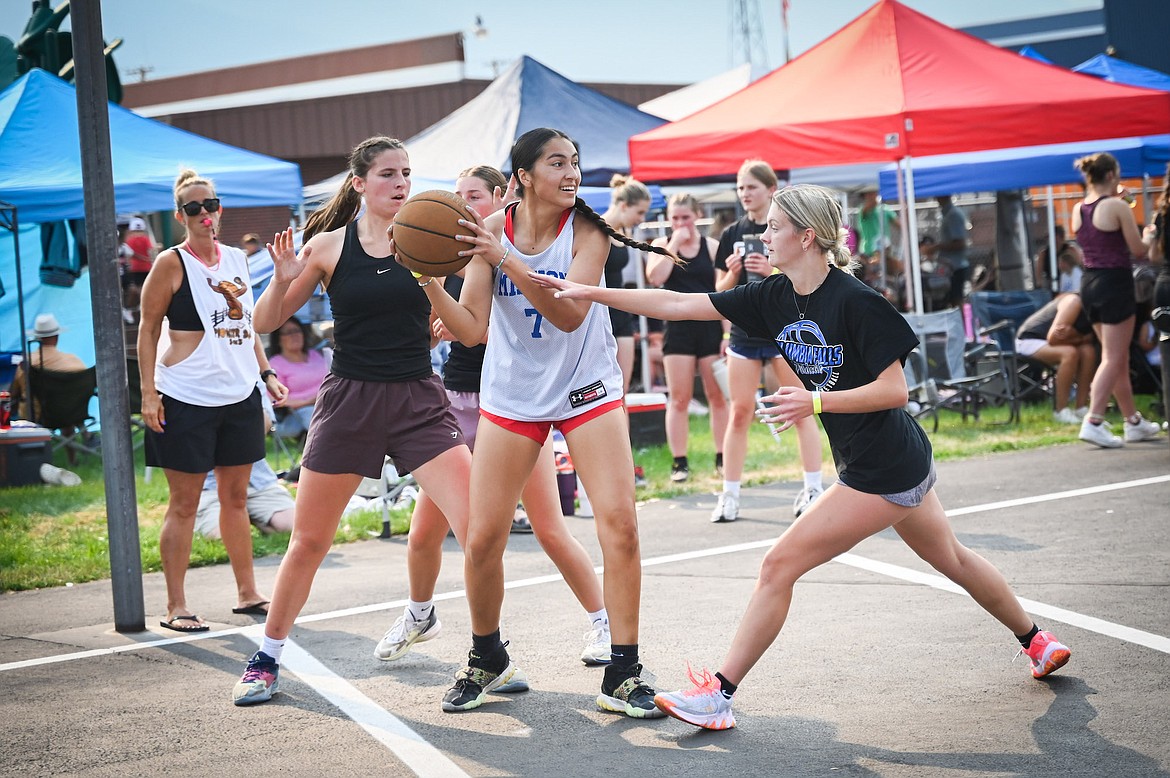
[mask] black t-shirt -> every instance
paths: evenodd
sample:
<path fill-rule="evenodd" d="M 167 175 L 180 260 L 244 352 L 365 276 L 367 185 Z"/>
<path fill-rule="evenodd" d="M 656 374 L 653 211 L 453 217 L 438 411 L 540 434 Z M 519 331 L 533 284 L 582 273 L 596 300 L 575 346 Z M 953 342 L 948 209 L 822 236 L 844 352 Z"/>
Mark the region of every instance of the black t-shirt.
<path fill-rule="evenodd" d="M 362 247 L 356 231 L 357 222 L 351 222 L 346 228 L 343 246 L 327 290 L 334 319 L 334 353 L 331 372 L 340 377 L 355 380 L 383 382 L 417 381 L 431 374 L 429 321 L 430 303 L 411 273 L 391 256 L 377 258 L 369 256 Z"/>
<path fill-rule="evenodd" d="M 442 375 L 445 387 L 453 391 L 478 393 L 480 388 L 482 368 L 487 345 L 482 343 L 469 348 L 458 341 L 450 342 L 448 358 L 444 366 Z M 456 275 L 446 277 L 444 288 L 454 299 L 458 300 L 463 284 L 463 279 Z"/>
<path fill-rule="evenodd" d="M 873 382 L 890 364 L 903 361 L 919 342 L 905 319 L 877 292 L 845 271 L 831 270 L 821 287 L 805 300 L 805 316 L 801 319 L 792 285 L 785 275 L 776 275 L 709 296 L 720 314 L 752 336 L 773 342 L 807 389 L 825 392 L 853 389 Z M 823 413 L 820 418 L 830 440 L 839 473 L 853 489 L 874 494 L 893 494 L 911 489 L 922 483 L 929 474 L 933 452 L 924 430 L 901 408 L 856 414 Z"/>
<path fill-rule="evenodd" d="M 754 222 L 748 214 L 728 227 L 720 238 L 714 264 L 715 268 L 722 271 L 727 271 L 726 259 L 734 253 L 734 243 L 743 240 L 745 235 L 763 235 L 768 225 Z M 732 344 L 755 348 L 771 345 L 771 339 L 752 338 L 733 322 L 730 332 Z M 736 283 L 738 285 L 746 284 L 751 280 L 746 269 L 741 266 L 740 276 Z"/>

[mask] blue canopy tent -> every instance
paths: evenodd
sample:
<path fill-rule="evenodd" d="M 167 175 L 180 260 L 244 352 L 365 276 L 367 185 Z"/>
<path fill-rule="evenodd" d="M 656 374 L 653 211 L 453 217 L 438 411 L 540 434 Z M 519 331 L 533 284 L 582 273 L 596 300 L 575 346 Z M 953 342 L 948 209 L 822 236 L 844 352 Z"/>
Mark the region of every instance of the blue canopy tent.
<path fill-rule="evenodd" d="M 0 201 L 13 204 L 20 229 L 21 285 L 17 285 L 15 232 L 0 230 L 0 286 L 12 293 L 0 297 L 0 351 L 22 350 L 24 326 L 17 305 L 23 300 L 26 320 L 42 312 L 54 312 L 74 336 L 60 344 L 90 364 L 94 363 L 88 277 L 84 275 L 75 286 L 65 289 L 41 285 L 37 272 L 41 261 L 39 240 L 25 230 L 33 225 L 85 217 L 75 87 L 41 70 L 32 70 L 0 93 Z M 117 105 L 108 104 L 116 209 L 120 212 L 173 210 L 172 187 L 180 168 L 189 167 L 214 180 L 226 208 L 300 204 L 302 187 L 298 165 L 213 141 L 136 114 Z"/>
<path fill-rule="evenodd" d="M 1170 91 L 1170 75 L 1148 68 L 1103 54 L 1099 54 L 1073 67 L 1072 71 L 1098 77 L 1106 81 L 1166 91 Z"/>

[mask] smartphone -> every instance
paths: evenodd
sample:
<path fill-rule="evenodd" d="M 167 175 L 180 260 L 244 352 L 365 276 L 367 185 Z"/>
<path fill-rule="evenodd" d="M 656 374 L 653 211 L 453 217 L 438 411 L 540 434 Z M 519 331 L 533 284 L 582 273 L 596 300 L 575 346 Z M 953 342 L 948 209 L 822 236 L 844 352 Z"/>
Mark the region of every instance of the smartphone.
<path fill-rule="evenodd" d="M 743 240 L 745 248 L 745 258 L 748 254 L 757 253 L 766 256 L 766 249 L 761 239 L 761 235 L 744 235 Z M 757 273 L 749 271 L 747 273 L 749 282 L 760 280 L 766 276 Z"/>

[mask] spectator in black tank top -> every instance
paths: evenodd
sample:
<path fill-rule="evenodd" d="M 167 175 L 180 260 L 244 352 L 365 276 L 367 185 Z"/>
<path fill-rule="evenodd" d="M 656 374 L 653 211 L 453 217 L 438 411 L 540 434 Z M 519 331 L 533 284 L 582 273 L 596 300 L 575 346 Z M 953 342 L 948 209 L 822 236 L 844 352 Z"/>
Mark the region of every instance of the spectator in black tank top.
<path fill-rule="evenodd" d="M 684 482 L 690 477 L 687 444 L 689 432 L 689 409 L 693 396 L 694 376 L 698 371 L 707 401 L 709 422 L 715 443 L 715 472 L 721 475 L 723 443 L 726 432 L 728 412 L 726 400 L 714 376 L 713 366 L 720 357 L 723 343 L 723 325 L 717 321 L 676 321 L 665 324 L 664 361 L 669 399 L 666 415 L 667 440 L 673 459 L 671 481 Z M 667 214 L 672 231 L 669 237 L 656 239 L 653 244 L 667 249 L 684 262 L 680 265 L 661 255 L 650 255 L 647 266 L 647 278 L 651 286 L 661 287 L 681 292 L 710 292 L 715 290 L 715 273 L 713 260 L 719 246 L 715 239 L 701 235 L 696 224 L 699 213 L 698 201 L 688 193 L 675 193 L 668 201 Z"/>
<path fill-rule="evenodd" d="M 908 394 L 902 363 L 918 342 L 904 318 L 878 293 L 844 270 L 853 264 L 844 242 L 840 205 L 832 191 L 808 184 L 784 188 L 773 197 L 763 238 L 771 264 L 782 273 L 718 294 L 683 294 L 662 290 L 607 290 L 533 273 L 534 282 L 557 291 L 560 299 L 589 300 L 668 320 L 717 320 L 724 316 L 757 338 L 771 337 L 783 344 L 781 388 L 768 398 L 773 404 L 761 419 L 787 430 L 799 419 L 820 415 L 840 460 L 840 478 L 789 527 L 766 554 L 756 585 L 719 672 L 690 673 L 694 688 L 656 695 L 655 702 L 667 714 L 693 725 L 718 730 L 735 727 L 731 696 L 781 632 L 789 613 L 796 582 L 805 574 L 874 535 L 892 527 L 917 555 L 957 584 L 1016 636 L 1038 679 L 1065 665 L 1072 653 L 1049 632 L 1040 631 L 1021 606 L 1000 571 L 957 540 L 934 488 L 935 476 L 931 446 L 921 427 L 903 410 Z"/>
<path fill-rule="evenodd" d="M 430 368 L 430 305 L 420 282 L 393 257 L 388 229 L 410 192 L 410 162 L 401 141 L 375 136 L 359 144 L 349 156 L 349 173 L 335 197 L 307 221 L 300 257 L 294 251 L 292 229 L 276 235 L 268 248 L 275 267 L 273 279 L 255 306 L 255 329 L 272 332 L 306 303 L 319 285 L 328 291 L 335 320 L 333 361 L 316 402 L 303 455 L 292 538 L 278 571 L 262 644 L 232 692 L 235 705 L 266 702 L 276 690 L 280 657 L 287 635 L 310 593 L 313 579 L 332 543 L 343 510 L 363 477 L 380 478 L 386 456 L 392 456 L 400 471 L 411 471 L 421 487 L 429 491 L 462 545 L 466 538 L 471 453 L 452 414 L 441 381 Z M 433 608 L 422 615 L 426 630 L 438 631 L 439 624 Z M 365 211 L 354 222 L 364 197 Z"/>
<path fill-rule="evenodd" d="M 773 341 L 752 337 L 732 323 L 726 348 L 730 411 L 723 447 L 724 461 L 722 490 L 710 519 L 715 523 L 735 521 L 739 514 L 739 490 L 747 449 L 747 433 L 756 413 L 762 369 L 769 365 L 774 380 L 779 381 L 779 353 Z M 715 259 L 716 289 L 722 291 L 771 275 L 772 270 L 765 255 L 756 251 L 737 252 L 736 245 L 744 243 L 746 237 L 759 237 L 766 228 L 764 222 L 778 179 L 770 166 L 762 160 L 745 160 L 737 175 L 737 195 L 747 214 L 723 233 Z M 803 472 L 804 485 L 793 503 L 793 514 L 798 516 L 823 492 L 821 436 L 814 419 L 806 418 L 797 424 L 797 437 Z"/>
<path fill-rule="evenodd" d="M 589 625 L 581 658 L 587 665 L 607 664 L 610 653 L 609 625 L 599 582 L 589 555 L 568 529 L 561 510 L 551 438 L 544 445 L 520 498 L 529 516 L 523 520 L 535 534 L 543 550 L 553 561 L 589 616 Z M 428 640 L 439 631 L 428 622 L 433 609 L 433 595 L 442 560 L 442 545 L 450 524 L 425 488 L 419 494 L 412 516 L 408 544 L 408 568 L 410 572 L 410 601 L 376 647 L 374 655 L 384 661 L 394 661 L 406 655 L 413 643 Z M 459 342 L 436 316 L 432 329 L 437 336 L 452 343 L 443 376 L 446 392 L 456 417 L 473 451 L 479 415 L 479 394 L 486 339 L 469 347 Z M 460 173 L 455 190 L 482 218 L 490 215 L 514 198 L 514 189 L 497 169 L 482 165 Z M 444 281 L 444 289 L 456 300 L 461 294 L 464 270 Z"/>
<path fill-rule="evenodd" d="M 615 230 L 627 236 L 644 221 L 651 201 L 650 192 L 644 184 L 634 178 L 616 173 L 611 179 L 610 186 L 612 190 L 610 207 L 600 216 Z M 609 313 L 611 324 L 618 348 L 618 361 L 623 375 L 624 391 L 629 392 L 635 356 L 635 344 L 634 335 L 637 325 L 634 317 L 625 312 L 610 309 Z M 623 271 L 629 262 L 629 247 L 611 238 L 610 249 L 604 272 L 606 286 L 610 288 L 622 288 Z"/>
<path fill-rule="evenodd" d="M 1152 263 L 1161 263 L 1155 283 L 1152 312 L 1151 317 L 1156 329 L 1155 335 L 1158 339 L 1158 346 L 1161 356 L 1161 363 L 1163 416 L 1170 416 L 1170 166 L 1169 164 L 1163 181 L 1163 189 L 1154 223 L 1154 234 L 1148 256 Z"/>

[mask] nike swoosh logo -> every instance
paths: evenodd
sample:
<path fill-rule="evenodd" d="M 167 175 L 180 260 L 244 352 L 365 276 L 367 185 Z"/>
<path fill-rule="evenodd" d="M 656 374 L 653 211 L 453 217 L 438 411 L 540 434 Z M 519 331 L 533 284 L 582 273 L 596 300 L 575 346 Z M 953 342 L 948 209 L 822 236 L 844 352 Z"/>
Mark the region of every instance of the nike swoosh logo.
<path fill-rule="evenodd" d="M 375 272 L 378 274 L 382 274 L 389 271 L 393 269 L 392 267 L 385 267 L 387 268 L 379 269 Z"/>

